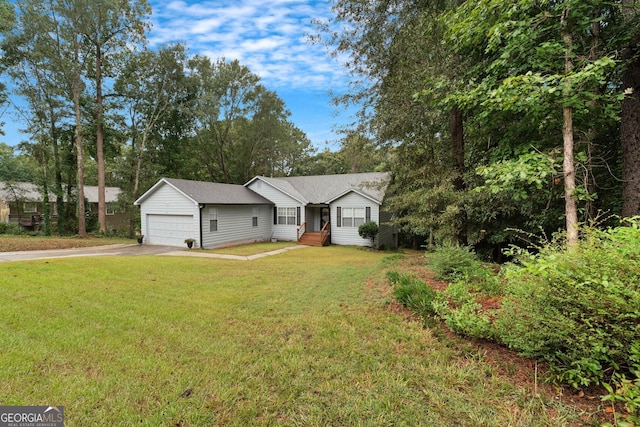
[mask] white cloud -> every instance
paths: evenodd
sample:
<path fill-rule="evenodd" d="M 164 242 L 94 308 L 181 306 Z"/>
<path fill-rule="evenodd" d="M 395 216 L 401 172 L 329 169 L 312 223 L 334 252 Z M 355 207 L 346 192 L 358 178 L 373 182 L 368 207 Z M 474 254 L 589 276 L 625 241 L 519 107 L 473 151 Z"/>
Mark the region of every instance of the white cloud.
<path fill-rule="evenodd" d="M 307 35 L 316 32 L 312 19 L 326 20 L 330 15 L 330 2 L 326 0 L 177 0 L 165 3 L 161 0 L 150 0 L 153 10 L 152 20 L 153 26 L 148 36 L 151 47 L 170 42 L 185 42 L 191 54 L 205 55 L 214 60 L 221 58 L 229 60 L 237 59 L 262 79 L 262 83 L 270 90 L 275 90 L 285 101 L 295 124 L 303 130 L 318 148 L 326 142 L 339 139 L 331 130 L 351 121 L 351 114 L 335 114 L 334 108 L 330 106 L 328 92 L 343 93 L 348 84 L 344 70 L 335 59 L 330 58 L 323 46 L 307 43 Z"/>
<path fill-rule="evenodd" d="M 315 30 L 310 20 L 329 15 L 329 2 L 321 0 L 308 1 L 298 0 L 272 0 L 267 3 L 262 0 L 206 0 L 190 2 L 178 1 L 163 4 L 160 0 L 152 0 L 154 12 L 152 19 L 154 24 L 149 37 L 151 46 L 174 41 L 185 41 L 192 53 L 205 54 L 217 58 L 237 59 L 261 77 L 270 88 L 295 86 L 313 89 L 326 89 L 328 84 L 344 86 L 344 76 L 335 61 L 328 56 L 322 46 L 307 44 L 306 35 Z"/>

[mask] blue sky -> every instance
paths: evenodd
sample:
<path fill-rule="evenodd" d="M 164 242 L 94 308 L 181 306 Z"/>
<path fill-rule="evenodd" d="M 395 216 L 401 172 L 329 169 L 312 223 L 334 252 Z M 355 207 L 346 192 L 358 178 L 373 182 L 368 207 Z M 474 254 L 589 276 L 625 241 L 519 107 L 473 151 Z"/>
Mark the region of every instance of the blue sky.
<path fill-rule="evenodd" d="M 199 0 L 173 1 L 149 0 L 153 10 L 151 18 L 152 27 L 148 35 L 149 44 L 152 49 L 165 43 L 185 42 L 191 55 L 197 54 L 206 55 L 214 60 L 218 58 L 237 59 L 254 73 L 261 77 L 263 85 L 279 94 L 291 113 L 291 121 L 305 132 L 316 148 L 321 150 L 326 147 L 337 150 L 339 136 L 332 130 L 351 121 L 351 114 L 337 109 L 330 104 L 329 90 L 339 94 L 345 91 L 348 80 L 345 71 L 335 59 L 330 58 L 323 46 L 309 44 L 307 35 L 316 32 L 311 19 L 325 19 L 331 16 L 329 0 Z M 14 116 L 6 112 L 0 119 L 6 123 L 3 128 L 7 136 L 0 139 L 12 146 L 27 136 L 16 132 L 22 126 Z"/>

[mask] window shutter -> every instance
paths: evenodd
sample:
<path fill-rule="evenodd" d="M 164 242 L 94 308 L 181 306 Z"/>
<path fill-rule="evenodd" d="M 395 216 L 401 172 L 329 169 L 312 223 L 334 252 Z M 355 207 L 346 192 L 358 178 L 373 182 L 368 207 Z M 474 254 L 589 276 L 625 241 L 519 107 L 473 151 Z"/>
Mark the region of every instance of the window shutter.
<path fill-rule="evenodd" d="M 277 225 L 278 217 L 278 210 L 277 206 L 274 206 L 273 211 L 273 224 L 276 225 Z"/>
<path fill-rule="evenodd" d="M 296 225 L 299 226 L 301 225 L 301 209 L 302 208 L 298 207 L 296 209 Z"/>
<path fill-rule="evenodd" d="M 341 211 L 341 207 L 337 207 L 337 227 L 341 227 L 342 219 Z"/>
<path fill-rule="evenodd" d="M 370 222 L 371 220 L 371 207 L 366 207 L 365 222 Z"/>

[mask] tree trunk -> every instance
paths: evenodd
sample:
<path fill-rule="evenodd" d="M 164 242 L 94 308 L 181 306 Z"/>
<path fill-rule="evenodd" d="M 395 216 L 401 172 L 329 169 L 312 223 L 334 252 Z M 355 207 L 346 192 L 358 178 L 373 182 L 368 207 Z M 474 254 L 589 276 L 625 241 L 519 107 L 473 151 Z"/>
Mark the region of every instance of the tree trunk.
<path fill-rule="evenodd" d="M 146 129 L 142 139 L 141 146 L 139 149 L 138 157 L 136 162 L 134 182 L 133 195 L 133 200 L 137 200 L 138 196 L 139 189 L 139 185 L 142 163 L 143 157 L 146 144 L 147 136 Z"/>
<path fill-rule="evenodd" d="M 636 45 L 633 50 L 626 55 L 630 58 L 627 62 L 623 74 L 623 88 L 625 95 L 622 105 L 621 126 L 622 176 L 622 217 L 630 217 L 640 215 L 640 55 L 640 48 Z"/>
<path fill-rule="evenodd" d="M 575 197 L 575 173 L 574 152 L 573 108 L 569 106 L 563 106 L 563 127 L 562 131 L 563 137 L 563 166 L 565 197 L 566 230 L 567 234 L 567 249 L 573 249 L 578 243 L 578 230 L 577 207 Z M 565 81 L 564 96 L 567 100 L 572 94 L 572 88 L 568 79 L 573 71 L 572 51 L 573 45 L 571 30 L 567 21 L 569 14 L 569 6 L 565 6 L 561 20 L 562 28 L 562 38 L 565 45 Z"/>
<path fill-rule="evenodd" d="M 453 182 L 455 190 L 461 192 L 466 189 L 466 183 L 464 182 L 465 162 L 464 131 L 464 125 L 462 112 L 458 109 L 455 109 L 450 112 L 450 127 L 453 161 L 453 165 L 456 172 L 456 177 Z M 467 229 L 468 224 L 466 211 L 461 208 L 457 225 L 456 238 L 459 244 L 465 246 L 468 244 Z"/>
<path fill-rule="evenodd" d="M 56 124 L 54 118 L 54 113 L 53 109 L 50 109 L 50 134 L 52 141 L 54 160 L 54 192 L 56 196 L 58 235 L 62 235 L 66 233 L 68 218 L 62 180 L 62 168 L 60 156 L 60 152 Z"/>
<path fill-rule="evenodd" d="M 102 82 L 102 66 L 101 47 L 99 41 L 96 44 L 96 75 L 95 79 L 96 85 L 96 131 L 98 182 L 98 212 L 99 232 L 103 234 L 107 233 L 106 222 L 105 184 L 104 136 L 104 127 L 103 122 L 104 118 L 103 107 Z"/>
<path fill-rule="evenodd" d="M 577 207 L 574 195 L 575 193 L 575 169 L 573 149 L 574 148 L 573 125 L 572 117 L 573 109 L 570 107 L 563 107 L 563 139 L 564 151 L 563 170 L 564 178 L 565 200 L 566 227 L 567 235 L 567 247 L 570 249 L 576 246 L 578 242 L 578 228 Z"/>
<path fill-rule="evenodd" d="M 74 60 L 73 91 L 73 98 L 75 118 L 75 132 L 77 160 L 77 174 L 78 220 L 78 233 L 82 238 L 87 236 L 86 226 L 84 186 L 84 167 L 83 148 L 82 123 L 80 107 L 80 84 L 79 57 L 79 47 L 76 39 L 74 50 Z"/>

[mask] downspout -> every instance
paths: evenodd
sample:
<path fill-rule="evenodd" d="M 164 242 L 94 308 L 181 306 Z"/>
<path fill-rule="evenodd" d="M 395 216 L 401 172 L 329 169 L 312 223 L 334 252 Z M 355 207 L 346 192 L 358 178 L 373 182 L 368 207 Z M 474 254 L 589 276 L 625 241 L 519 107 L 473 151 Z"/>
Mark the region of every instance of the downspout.
<path fill-rule="evenodd" d="M 199 204 L 199 239 L 200 249 L 204 249 L 203 246 L 202 218 L 202 210 L 207 206 L 203 204 Z"/>

